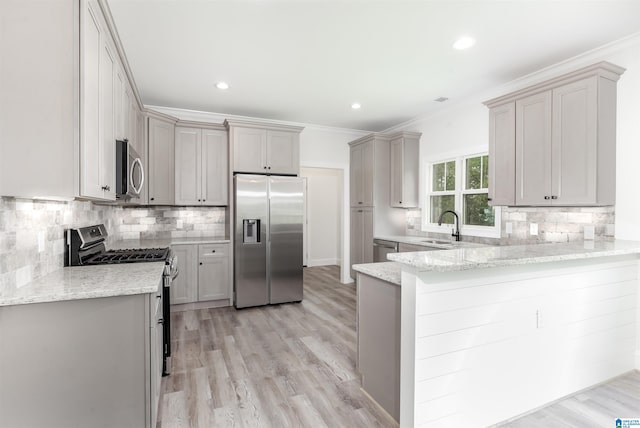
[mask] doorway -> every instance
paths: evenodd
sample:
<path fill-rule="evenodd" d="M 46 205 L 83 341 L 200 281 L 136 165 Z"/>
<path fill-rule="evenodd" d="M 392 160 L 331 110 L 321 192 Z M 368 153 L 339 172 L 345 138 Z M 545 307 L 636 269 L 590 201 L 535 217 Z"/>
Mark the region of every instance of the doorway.
<path fill-rule="evenodd" d="M 314 266 L 341 265 L 342 259 L 343 179 L 343 170 L 331 168 L 303 167 L 300 170 L 300 176 L 306 178 L 306 206 L 305 237 L 305 264 L 310 267 Z"/>

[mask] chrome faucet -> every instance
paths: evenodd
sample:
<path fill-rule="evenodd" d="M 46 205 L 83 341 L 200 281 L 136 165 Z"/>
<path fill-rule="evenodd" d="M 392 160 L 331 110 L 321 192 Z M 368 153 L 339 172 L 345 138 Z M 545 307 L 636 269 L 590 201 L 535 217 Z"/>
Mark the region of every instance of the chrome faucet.
<path fill-rule="evenodd" d="M 455 237 L 455 241 L 460 241 L 459 221 L 459 217 L 457 213 L 455 211 L 451 210 L 446 210 L 441 213 L 441 214 L 438 221 L 438 225 L 441 226 L 442 224 L 442 219 L 445 213 L 452 213 L 455 217 L 455 231 L 452 230 L 452 234 L 451 236 Z"/>

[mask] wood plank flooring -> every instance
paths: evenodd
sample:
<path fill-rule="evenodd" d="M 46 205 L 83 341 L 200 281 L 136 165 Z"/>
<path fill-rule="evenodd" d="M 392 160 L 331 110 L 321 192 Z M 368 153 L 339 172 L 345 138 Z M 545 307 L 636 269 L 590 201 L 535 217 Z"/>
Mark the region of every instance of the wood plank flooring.
<path fill-rule="evenodd" d="M 356 349 L 355 315 L 356 299 L 354 286 L 340 284 L 338 266 L 305 268 L 304 302 L 238 310 L 231 308 L 202 309 L 172 314 L 173 374 L 163 379 L 157 428 L 255 427 L 398 427 L 394 421 L 360 390 L 360 380 L 355 369 Z"/>
<path fill-rule="evenodd" d="M 263 427 L 397 427 L 396 423 L 360 390 L 360 383 L 356 370 L 355 287 L 338 283 L 339 271 L 337 267 L 305 268 L 304 302 L 300 303 L 236 310 L 232 308 L 203 309 L 172 314 L 173 374 L 163 380 L 157 428 Z M 579 393 L 527 415 L 499 426 L 503 428 L 565 428 L 614 427 L 614 419 L 618 417 L 640 417 L 640 373 L 634 372 L 594 388 Z"/>
<path fill-rule="evenodd" d="M 635 371 L 614 379 L 608 382 L 573 395 L 515 420 L 497 426 L 503 428 L 592 428 L 615 427 L 615 418 L 640 418 L 640 372 Z"/>

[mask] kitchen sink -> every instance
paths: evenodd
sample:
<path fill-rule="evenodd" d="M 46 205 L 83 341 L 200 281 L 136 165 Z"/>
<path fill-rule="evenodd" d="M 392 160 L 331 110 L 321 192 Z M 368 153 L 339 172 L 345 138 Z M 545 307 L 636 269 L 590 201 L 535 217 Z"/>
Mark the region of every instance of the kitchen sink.
<path fill-rule="evenodd" d="M 427 239 L 429 240 L 425 240 L 419 241 L 426 244 L 448 245 L 454 245 L 454 243 L 448 240 L 432 239 Z"/>

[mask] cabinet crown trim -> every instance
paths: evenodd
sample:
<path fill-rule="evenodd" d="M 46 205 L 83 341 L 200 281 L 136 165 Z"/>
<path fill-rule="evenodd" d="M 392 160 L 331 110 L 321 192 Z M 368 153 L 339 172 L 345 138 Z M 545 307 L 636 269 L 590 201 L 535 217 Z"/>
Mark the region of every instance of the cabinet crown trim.
<path fill-rule="evenodd" d="M 602 77 L 616 82 L 627 69 L 605 61 L 602 61 L 556 77 L 524 88 L 483 102 L 484 105 L 490 108 L 513 101 L 533 94 L 551 89 L 579 80 L 589 77 L 596 76 Z"/>
<path fill-rule="evenodd" d="M 295 132 L 300 133 L 305 127 L 301 126 L 285 125 L 263 122 L 257 122 L 246 120 L 239 120 L 235 119 L 231 120 L 225 119 L 223 125 L 228 129 L 232 127 L 257 128 L 262 129 L 282 131 Z"/>
<path fill-rule="evenodd" d="M 142 112 L 145 116 L 174 124 L 178 122 L 178 118 L 156 111 L 145 108 L 141 110 L 143 111 Z"/>
<path fill-rule="evenodd" d="M 207 129 L 223 131 L 227 132 L 227 128 L 224 125 L 220 124 L 204 122 L 192 121 L 183 120 L 179 120 L 175 123 L 177 127 L 193 128 L 203 129 Z"/>
<path fill-rule="evenodd" d="M 351 146 L 355 146 L 367 142 L 374 140 L 383 141 L 389 141 L 394 139 L 403 138 L 421 138 L 422 133 L 417 132 L 403 131 L 388 134 L 382 133 L 373 133 L 366 135 L 348 143 Z"/>

